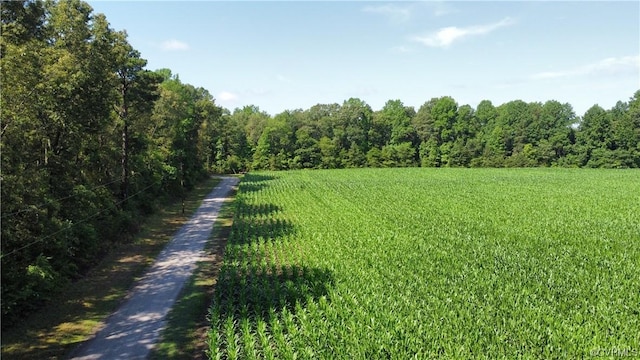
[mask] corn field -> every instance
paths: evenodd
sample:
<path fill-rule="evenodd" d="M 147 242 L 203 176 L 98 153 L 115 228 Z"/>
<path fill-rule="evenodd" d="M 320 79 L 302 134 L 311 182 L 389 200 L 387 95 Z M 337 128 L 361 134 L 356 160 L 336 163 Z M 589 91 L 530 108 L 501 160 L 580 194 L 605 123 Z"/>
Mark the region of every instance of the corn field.
<path fill-rule="evenodd" d="M 209 356 L 213 359 L 390 359 L 459 358 L 577 358 L 611 349 L 640 352 L 640 175 L 639 171 L 566 169 L 441 169 L 409 168 L 264 172 L 245 174 L 236 198 L 234 220 L 210 310 Z"/>

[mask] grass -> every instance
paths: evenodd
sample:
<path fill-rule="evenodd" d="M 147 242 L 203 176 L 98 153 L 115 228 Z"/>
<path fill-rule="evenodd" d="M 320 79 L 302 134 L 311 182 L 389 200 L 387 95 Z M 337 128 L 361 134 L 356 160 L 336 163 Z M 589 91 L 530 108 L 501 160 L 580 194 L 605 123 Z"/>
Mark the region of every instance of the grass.
<path fill-rule="evenodd" d="M 615 351 L 638 354 L 640 343 L 640 172 L 633 170 L 537 169 L 368 169 L 250 173 L 243 178 L 235 201 L 234 220 L 210 308 L 209 356 L 213 359 L 456 358 L 581 358 Z"/>
<path fill-rule="evenodd" d="M 217 274 L 221 266 L 223 253 L 233 220 L 233 202 L 228 202 L 222 206 L 209 240 L 205 248 L 206 260 L 199 263 L 192 276 L 181 292 L 176 303 L 167 317 L 167 324 L 161 335 L 161 339 L 151 353 L 149 359 L 187 359 L 192 360 L 205 359 L 207 332 L 209 328 L 207 318 L 208 308 L 212 300 L 214 286 L 216 282 Z"/>
<path fill-rule="evenodd" d="M 24 320 L 21 324 L 2 333 L 2 351 L 1 355 L 3 359 L 58 359 L 93 335 L 99 328 L 103 320 L 116 309 L 136 280 L 140 277 L 177 230 L 187 221 L 189 217 L 199 206 L 202 200 L 218 183 L 219 179 L 208 179 L 195 187 L 187 196 L 185 202 L 185 212 L 183 216 L 181 200 L 169 204 L 145 220 L 140 232 L 131 243 L 117 246 L 108 254 L 86 276 L 70 285 L 44 307 Z"/>

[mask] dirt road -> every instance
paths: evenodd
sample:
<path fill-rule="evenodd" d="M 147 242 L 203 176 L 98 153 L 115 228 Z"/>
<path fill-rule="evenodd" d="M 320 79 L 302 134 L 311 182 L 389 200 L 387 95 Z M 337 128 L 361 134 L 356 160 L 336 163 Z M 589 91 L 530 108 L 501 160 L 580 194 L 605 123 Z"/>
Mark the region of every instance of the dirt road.
<path fill-rule="evenodd" d="M 165 325 L 165 319 L 185 283 L 190 277 L 198 262 L 204 255 L 203 249 L 211 233 L 213 224 L 223 203 L 238 182 L 237 178 L 225 177 L 212 192 L 205 197 L 202 204 L 192 217 L 176 234 L 138 284 L 133 288 L 126 301 L 115 313 L 111 315 L 96 336 L 72 353 L 72 359 L 145 359 L 158 339 L 161 332 Z"/>

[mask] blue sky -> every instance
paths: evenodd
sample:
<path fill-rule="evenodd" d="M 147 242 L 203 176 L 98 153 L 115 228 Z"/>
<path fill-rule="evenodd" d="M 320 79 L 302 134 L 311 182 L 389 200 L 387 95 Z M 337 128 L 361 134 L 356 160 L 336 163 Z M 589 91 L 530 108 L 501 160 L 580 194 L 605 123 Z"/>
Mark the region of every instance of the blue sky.
<path fill-rule="evenodd" d="M 640 86 L 640 1 L 603 2 L 501 1 L 497 2 L 425 1 L 420 2 L 308 1 L 193 1 L 88 1 L 96 13 L 104 13 L 114 30 L 126 30 L 131 44 L 147 59 L 149 69 L 170 68 L 183 82 L 208 89 L 218 104 L 230 109 L 252 104 L 273 115 L 285 110 L 306 109 L 318 103 L 340 103 L 351 97 L 358 97 L 378 111 L 388 99 L 397 99 L 417 108 L 432 97 L 451 96 L 461 105 L 468 104 L 474 107 L 483 99 L 491 100 L 496 106 L 512 100 L 537 101 L 557 100 L 570 103 L 579 117 L 595 103 L 609 109 L 619 100 L 627 101 Z"/>

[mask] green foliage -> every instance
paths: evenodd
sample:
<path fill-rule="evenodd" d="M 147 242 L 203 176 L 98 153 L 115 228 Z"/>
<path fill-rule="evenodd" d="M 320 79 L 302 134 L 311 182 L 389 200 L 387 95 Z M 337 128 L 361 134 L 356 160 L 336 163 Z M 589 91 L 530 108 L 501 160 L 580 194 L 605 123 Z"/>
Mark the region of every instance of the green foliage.
<path fill-rule="evenodd" d="M 210 310 L 209 357 L 214 358 L 566 358 L 587 358 L 594 349 L 638 348 L 640 300 L 640 235 L 637 231 L 640 215 L 639 192 L 638 171 L 567 169 L 408 169 L 363 169 L 248 173 L 242 181 L 236 200 L 235 216 Z M 523 152 L 532 158 L 530 145 Z"/>
<path fill-rule="evenodd" d="M 431 98 L 416 111 L 399 100 L 389 100 L 381 110 L 375 112 L 361 99 L 350 99 L 341 104 L 318 104 L 307 110 L 285 111 L 271 118 L 254 107 L 237 108 L 223 128 L 229 127 L 241 132 L 237 137 L 250 143 L 233 160 L 245 164 L 244 170 L 255 169 L 279 170 L 309 168 L 391 167 L 395 166 L 452 167 L 638 167 L 640 136 L 636 96 L 628 103 L 621 102 L 608 111 L 597 106 L 586 113 L 583 119 L 576 116 L 571 105 L 553 100 L 543 103 L 515 100 L 496 107 L 488 100 L 481 101 L 475 109 L 468 105 L 458 105 L 452 97 Z M 601 146 L 609 150 L 603 152 Z"/>
<path fill-rule="evenodd" d="M 205 90 L 182 84 L 167 71 L 151 72 L 145 69 L 146 62 L 127 41 L 125 32 L 114 32 L 103 15 L 94 13 L 87 3 L 77 0 L 54 1 L 21 1 L 3 3 L 0 69 L 3 82 L 12 84 L 2 90 L 0 157 L 2 169 L 1 203 L 2 225 L 2 327 L 7 327 L 38 306 L 59 289 L 59 285 L 76 278 L 93 265 L 114 243 L 125 242 L 137 231 L 141 216 L 152 212 L 157 198 L 179 195 L 206 173 L 205 160 L 209 145 L 204 141 L 217 142 L 219 136 L 209 131 L 220 117 L 221 110 Z"/>
<path fill-rule="evenodd" d="M 32 299 L 44 299 L 54 290 L 26 272 L 33 265 L 62 280 L 75 278 L 97 261 L 112 244 L 127 241 L 138 228 L 139 217 L 152 212 L 157 198 L 178 197 L 209 172 L 244 172 L 254 169 L 278 170 L 315 168 L 390 167 L 518 167 L 551 166 L 624 168 L 640 166 L 640 93 L 608 110 L 595 105 L 579 119 L 570 105 L 551 100 L 541 104 L 515 100 L 496 107 L 485 99 L 475 109 L 446 96 L 427 100 L 417 111 L 398 100 L 390 100 L 376 113 L 365 101 L 353 97 L 340 104 L 318 104 L 306 110 L 288 110 L 272 117 L 253 105 L 231 111 L 218 107 L 208 90 L 184 83 L 168 69 L 146 70 L 146 60 L 128 43 L 126 31 L 114 31 L 103 14 L 95 14 L 88 4 L 79 0 L 44 1 L 31 0 L 3 2 L 1 10 L 0 69 L 3 84 L 0 112 L 0 138 L 2 237 L 2 304 L 3 326 L 11 324 L 27 310 Z"/>
<path fill-rule="evenodd" d="M 384 167 L 405 167 L 414 166 L 415 164 L 416 151 L 415 150 L 410 142 L 399 143 L 401 144 L 392 145 L 388 145 L 382 148 L 382 150 L 380 154 L 380 158 Z"/>

